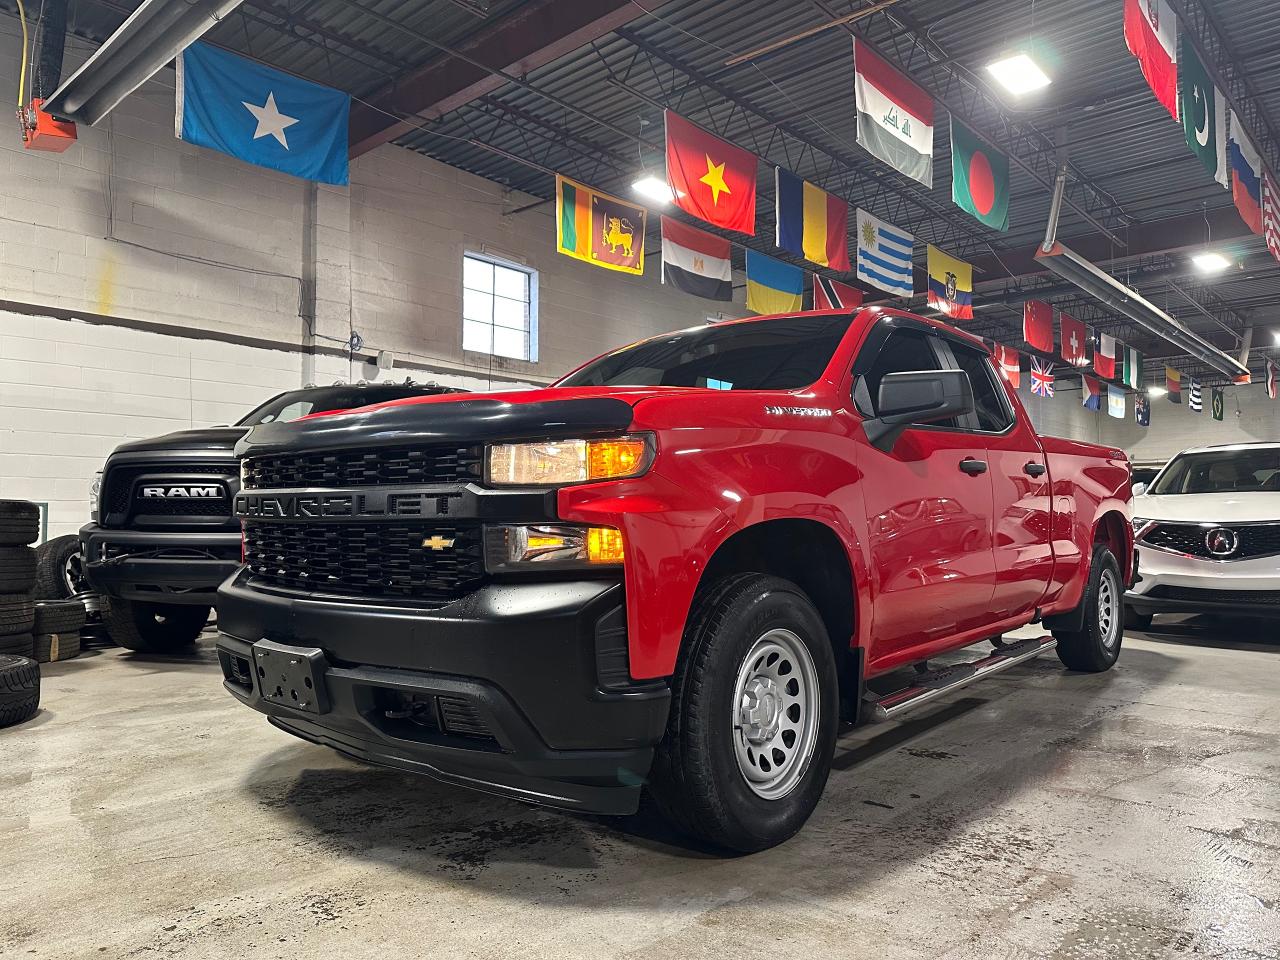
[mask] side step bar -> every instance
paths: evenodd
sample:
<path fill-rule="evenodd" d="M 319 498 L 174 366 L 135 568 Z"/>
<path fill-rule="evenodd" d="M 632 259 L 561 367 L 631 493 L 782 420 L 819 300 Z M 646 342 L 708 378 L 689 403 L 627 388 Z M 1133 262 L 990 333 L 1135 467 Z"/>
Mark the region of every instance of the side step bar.
<path fill-rule="evenodd" d="M 1030 638 L 1005 645 L 995 649 L 988 656 L 975 661 L 959 664 L 920 674 L 911 686 L 875 699 L 873 703 L 873 719 L 880 720 L 894 719 L 909 711 L 977 681 L 1020 664 L 1056 647 L 1057 641 L 1051 635 L 1038 638 Z"/>

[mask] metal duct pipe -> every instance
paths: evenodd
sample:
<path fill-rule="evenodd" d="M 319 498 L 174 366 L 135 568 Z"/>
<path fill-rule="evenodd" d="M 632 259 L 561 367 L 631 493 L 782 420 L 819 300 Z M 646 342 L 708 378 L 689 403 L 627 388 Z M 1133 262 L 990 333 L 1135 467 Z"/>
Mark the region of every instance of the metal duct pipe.
<path fill-rule="evenodd" d="M 68 6 L 69 0 L 45 0 L 40 27 L 40 44 L 32 94 L 34 99 L 44 100 L 57 89 L 61 79 L 64 55 Z"/>

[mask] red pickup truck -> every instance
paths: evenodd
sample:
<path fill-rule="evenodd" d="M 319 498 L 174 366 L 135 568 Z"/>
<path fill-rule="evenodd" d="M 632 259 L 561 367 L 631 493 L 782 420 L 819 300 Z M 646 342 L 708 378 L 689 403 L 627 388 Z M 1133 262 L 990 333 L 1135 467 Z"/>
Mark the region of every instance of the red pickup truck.
<path fill-rule="evenodd" d="M 840 723 L 890 717 L 1053 647 L 1072 670 L 1106 671 L 1120 653 L 1123 592 L 1134 576 L 1128 463 L 1122 451 L 1037 435 L 979 339 L 918 316 L 873 307 L 730 322 L 658 336 L 595 359 L 546 390 L 415 398 L 254 428 L 240 445 L 245 566 L 219 590 L 219 655 L 227 690 L 285 731 L 352 756 L 524 800 L 592 813 L 629 814 L 645 789 L 679 827 L 724 848 L 748 852 L 780 843 L 801 828 L 823 792 Z M 929 670 L 930 658 L 987 640 L 994 646 L 970 662 Z M 1043 622 L 1052 635 L 1008 644 L 1000 635 L 1032 622 Z"/>

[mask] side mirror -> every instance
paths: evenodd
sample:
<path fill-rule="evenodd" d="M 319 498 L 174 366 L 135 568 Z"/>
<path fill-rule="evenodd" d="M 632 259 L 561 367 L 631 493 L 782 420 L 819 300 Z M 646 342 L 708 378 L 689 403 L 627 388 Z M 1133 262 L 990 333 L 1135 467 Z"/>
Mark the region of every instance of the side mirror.
<path fill-rule="evenodd" d="M 1139 482 L 1132 485 L 1132 495 L 1137 496 L 1143 494 L 1147 488 L 1147 484 L 1143 482 Z"/>
<path fill-rule="evenodd" d="M 878 407 L 879 415 L 875 418 L 864 421 L 864 428 L 869 441 L 880 450 L 890 452 L 903 432 L 911 426 L 934 423 L 973 412 L 975 404 L 968 374 L 961 370 L 891 372 L 883 377 L 879 389 Z"/>

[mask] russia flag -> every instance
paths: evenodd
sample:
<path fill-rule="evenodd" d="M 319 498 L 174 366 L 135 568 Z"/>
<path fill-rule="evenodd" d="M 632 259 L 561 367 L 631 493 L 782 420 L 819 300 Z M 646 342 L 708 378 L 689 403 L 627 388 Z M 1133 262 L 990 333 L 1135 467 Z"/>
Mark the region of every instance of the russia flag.
<path fill-rule="evenodd" d="M 1230 133 L 1228 143 L 1228 158 L 1230 166 L 1233 200 L 1243 220 L 1253 233 L 1260 235 L 1263 231 L 1261 201 L 1261 180 L 1262 166 L 1260 156 L 1240 124 L 1234 113 L 1230 117 Z"/>

